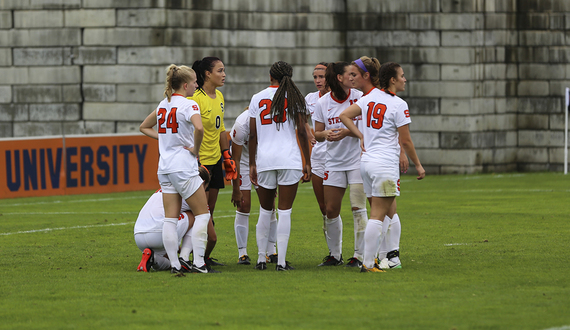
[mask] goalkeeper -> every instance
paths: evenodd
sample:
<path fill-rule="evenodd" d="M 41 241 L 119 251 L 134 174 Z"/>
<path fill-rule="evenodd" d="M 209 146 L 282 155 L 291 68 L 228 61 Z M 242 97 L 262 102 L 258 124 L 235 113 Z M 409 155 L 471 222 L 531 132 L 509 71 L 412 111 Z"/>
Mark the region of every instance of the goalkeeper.
<path fill-rule="evenodd" d="M 196 60 L 191 68 L 196 72 L 198 87 L 191 99 L 198 103 L 201 111 L 201 117 L 204 129 L 204 135 L 200 151 L 199 162 L 211 172 L 211 179 L 209 187 L 206 191 L 211 217 L 208 233 L 214 233 L 214 237 L 209 237 L 204 258 L 207 266 L 216 266 L 221 265 L 214 260 L 210 256 L 217 240 L 215 236 L 213 217 L 219 190 L 224 188 L 224 169 L 225 171 L 225 179 L 229 180 L 236 179 L 235 162 L 231 159 L 228 140 L 224 124 L 224 99 L 222 94 L 217 88 L 224 86 L 226 76 L 223 62 L 218 57 L 206 57 L 201 60 Z"/>

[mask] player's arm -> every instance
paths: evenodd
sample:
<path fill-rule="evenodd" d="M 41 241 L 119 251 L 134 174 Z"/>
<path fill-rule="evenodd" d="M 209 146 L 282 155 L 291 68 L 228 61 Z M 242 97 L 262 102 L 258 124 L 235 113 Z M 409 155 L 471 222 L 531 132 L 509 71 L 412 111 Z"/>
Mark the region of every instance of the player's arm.
<path fill-rule="evenodd" d="M 158 140 L 158 133 L 153 127 L 157 124 L 157 120 L 156 111 L 152 111 L 145 119 L 141 124 L 139 128 L 142 133 L 150 137 Z"/>
<path fill-rule="evenodd" d="M 232 188 L 233 188 L 231 201 L 236 207 L 240 207 L 243 197 L 240 188 L 241 165 L 240 163 L 242 154 L 243 146 L 236 144 L 234 141 L 232 144 L 232 157 L 235 162 L 236 166 L 236 170 L 237 176 L 236 178 L 232 180 Z"/>
<path fill-rule="evenodd" d="M 194 127 L 194 147 L 189 149 L 187 149 L 197 157 L 199 157 L 199 153 L 202 141 L 203 140 L 204 130 L 201 118 L 199 111 L 198 113 L 193 114 L 190 119 Z"/>
<path fill-rule="evenodd" d="M 362 114 L 362 111 L 358 104 L 353 104 L 343 111 L 339 116 L 341 121 L 355 137 L 359 138 L 361 142 L 361 148 L 363 152 L 365 152 L 363 138 L 362 134 L 352 119 Z"/>
<path fill-rule="evenodd" d="M 402 173 L 406 173 L 409 167 L 409 161 L 404 149 L 402 146 L 401 142 L 399 140 L 400 148 L 400 158 L 399 160 L 400 170 Z"/>
<path fill-rule="evenodd" d="M 402 126 L 398 127 L 398 131 L 399 135 L 400 143 L 403 148 L 414 164 L 418 173 L 417 179 L 420 180 L 425 177 L 425 171 L 421 164 L 416 152 L 411 136 L 409 129 L 409 124 L 407 124 Z"/>
<path fill-rule="evenodd" d="M 254 185 L 258 186 L 257 177 L 256 163 L 257 141 L 256 119 L 250 116 L 250 124 L 249 145 L 249 155 L 250 177 L 251 181 Z"/>

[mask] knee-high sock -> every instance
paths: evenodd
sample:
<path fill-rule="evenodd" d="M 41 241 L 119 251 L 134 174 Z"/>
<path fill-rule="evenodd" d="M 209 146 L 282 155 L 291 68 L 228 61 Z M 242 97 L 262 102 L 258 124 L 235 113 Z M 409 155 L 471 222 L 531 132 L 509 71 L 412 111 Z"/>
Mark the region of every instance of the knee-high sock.
<path fill-rule="evenodd" d="M 270 228 L 271 216 L 272 210 L 266 210 L 261 207 L 260 206 L 260 210 L 258 220 L 256 227 L 256 238 L 258 249 L 258 258 L 257 263 L 266 262 L 266 259 L 265 259 L 269 233 Z"/>
<path fill-rule="evenodd" d="M 201 267 L 205 264 L 204 258 L 208 235 L 207 230 L 210 217 L 210 212 L 206 213 L 195 216 L 195 221 L 192 230 L 193 259 L 194 266 Z"/>
<path fill-rule="evenodd" d="M 389 244 L 389 238 L 388 238 L 391 232 L 391 226 L 389 225 L 388 230 L 386 234 L 383 238 L 380 244 L 377 256 L 378 260 L 380 261 L 385 258 L 387 254 L 389 251 L 388 242 Z M 384 221 L 383 223 L 388 224 L 390 224 L 392 219 L 387 216 L 385 216 Z"/>
<path fill-rule="evenodd" d="M 389 231 L 387 235 L 388 244 L 387 249 L 388 247 L 388 252 L 399 250 L 400 239 L 401 235 L 401 225 L 399 217 L 397 213 L 391 218 L 390 224 Z"/>
<path fill-rule="evenodd" d="M 365 207 L 361 209 L 353 210 L 354 230 L 355 243 L 354 254 L 354 258 L 362 259 L 364 252 L 364 234 L 368 221 L 367 211 Z"/>
<path fill-rule="evenodd" d="M 276 235 L 277 231 L 277 224 L 276 211 L 275 208 L 272 212 L 270 223 L 268 241 L 266 252 L 267 255 L 269 255 L 277 253 L 276 248 L 276 243 L 277 239 Z"/>
<path fill-rule="evenodd" d="M 287 210 L 278 210 L 279 220 L 277 226 L 277 236 L 278 258 L 278 264 L 284 267 L 286 264 L 286 256 L 290 234 L 291 228 L 291 216 L 292 208 Z"/>
<path fill-rule="evenodd" d="M 192 242 L 192 229 L 194 228 L 190 228 L 186 233 L 183 238 L 181 246 L 180 255 L 181 258 L 186 261 L 189 261 L 189 255 L 192 250 L 193 247 Z"/>
<path fill-rule="evenodd" d="M 154 257 L 154 263 L 152 266 L 153 269 L 159 271 L 167 270 L 171 268 L 170 260 L 163 256 L 164 255 L 159 255 L 155 254 Z"/>
<path fill-rule="evenodd" d="M 340 215 L 332 219 L 327 218 L 325 223 L 327 235 L 326 237 L 327 241 L 327 245 L 331 256 L 332 256 L 338 260 L 340 260 L 342 253 L 342 235 L 343 225 L 342 220 Z"/>
<path fill-rule="evenodd" d="M 165 218 L 163 223 L 162 234 L 162 238 L 164 247 L 166 251 L 172 267 L 180 270 L 181 266 L 178 257 L 178 239 L 176 227 L 178 219 L 176 218 Z"/>
<path fill-rule="evenodd" d="M 249 213 L 244 213 L 236 211 L 234 226 L 237 246 L 238 248 L 238 254 L 240 258 L 243 255 L 247 255 L 247 245 L 249 225 Z"/>
<path fill-rule="evenodd" d="M 368 268 L 372 268 L 374 265 L 374 259 L 378 251 L 380 242 L 382 238 L 383 228 L 383 222 L 379 220 L 373 219 L 369 219 L 365 232 L 365 236 L 364 257 L 363 261 L 364 265 Z"/>

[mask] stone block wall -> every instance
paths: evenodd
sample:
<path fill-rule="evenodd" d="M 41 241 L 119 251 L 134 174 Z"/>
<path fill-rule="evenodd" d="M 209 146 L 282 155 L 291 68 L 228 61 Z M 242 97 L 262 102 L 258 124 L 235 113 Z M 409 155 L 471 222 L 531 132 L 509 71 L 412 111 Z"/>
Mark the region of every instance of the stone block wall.
<path fill-rule="evenodd" d="M 391 1 L 365 0 L 210 0 L 2 0 L 0 4 L 0 138 L 46 135 L 137 132 L 140 123 L 162 98 L 165 68 L 171 63 L 191 65 L 194 60 L 211 55 L 223 58 L 227 72 L 226 86 L 221 89 L 226 99 L 226 125 L 228 129 L 254 93 L 268 85 L 269 65 L 278 60 L 288 61 L 294 68 L 294 79 L 303 93 L 314 91 L 311 75 L 313 66 L 320 61 L 352 60 L 363 55 L 401 63 L 408 79 L 407 91 L 400 95 L 408 101 L 412 118 L 411 130 L 422 162 L 430 174 L 515 171 L 560 170 L 563 166 L 563 89 L 570 84 L 570 2 L 562 0 L 411 0 Z"/>

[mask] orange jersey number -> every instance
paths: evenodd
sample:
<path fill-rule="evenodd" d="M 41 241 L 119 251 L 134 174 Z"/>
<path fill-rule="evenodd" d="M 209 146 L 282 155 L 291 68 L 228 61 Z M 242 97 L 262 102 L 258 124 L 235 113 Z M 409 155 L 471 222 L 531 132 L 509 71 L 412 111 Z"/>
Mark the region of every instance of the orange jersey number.
<path fill-rule="evenodd" d="M 368 102 L 367 120 L 367 124 L 366 122 L 367 127 L 371 127 L 375 129 L 381 129 L 383 125 L 383 121 L 385 113 L 387 109 L 386 105 L 380 103 Z"/>
<path fill-rule="evenodd" d="M 172 108 L 169 114 L 166 109 L 160 107 L 157 113 L 158 117 L 158 125 L 159 123 L 158 132 L 160 134 L 166 134 L 166 128 L 170 128 L 172 133 L 178 133 L 178 124 L 177 120 L 176 115 L 177 108 Z M 165 121 L 166 123 L 166 127 L 164 127 Z"/>

